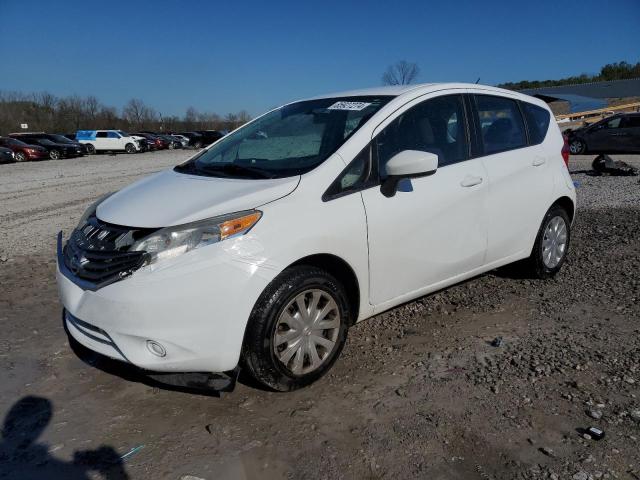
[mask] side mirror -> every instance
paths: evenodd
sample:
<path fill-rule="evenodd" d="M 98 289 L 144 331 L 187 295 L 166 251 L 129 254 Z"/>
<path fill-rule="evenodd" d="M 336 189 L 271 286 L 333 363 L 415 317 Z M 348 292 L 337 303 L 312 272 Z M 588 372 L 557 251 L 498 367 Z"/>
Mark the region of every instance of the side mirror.
<path fill-rule="evenodd" d="M 381 186 L 381 193 L 387 197 L 393 197 L 397 191 L 398 184 L 402 179 L 422 177 L 431 175 L 435 173 L 438 167 L 438 155 L 430 152 L 411 150 L 404 150 L 393 156 L 386 164 L 386 171 L 388 176 L 383 182 Z"/>

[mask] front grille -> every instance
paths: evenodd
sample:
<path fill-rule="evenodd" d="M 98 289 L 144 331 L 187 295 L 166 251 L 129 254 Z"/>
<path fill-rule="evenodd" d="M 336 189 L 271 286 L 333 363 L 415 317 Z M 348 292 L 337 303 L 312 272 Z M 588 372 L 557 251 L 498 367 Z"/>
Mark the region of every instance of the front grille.
<path fill-rule="evenodd" d="M 142 266 L 145 260 L 145 252 L 130 252 L 129 248 L 139 239 L 151 233 L 155 229 L 135 229 L 104 223 L 92 215 L 85 225 L 75 230 L 71 235 L 63 251 L 65 265 L 74 276 L 97 285 L 105 285 L 124 278 Z"/>

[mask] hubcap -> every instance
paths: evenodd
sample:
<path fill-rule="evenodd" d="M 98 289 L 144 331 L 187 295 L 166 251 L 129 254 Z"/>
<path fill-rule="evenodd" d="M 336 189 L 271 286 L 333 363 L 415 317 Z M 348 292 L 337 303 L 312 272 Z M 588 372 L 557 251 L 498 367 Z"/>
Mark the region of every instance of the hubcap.
<path fill-rule="evenodd" d="M 578 141 L 575 141 L 571 143 L 570 148 L 570 152 L 573 154 L 577 154 L 581 152 L 582 148 L 582 143 Z"/>
<path fill-rule="evenodd" d="M 549 268 L 555 268 L 560 262 L 566 253 L 567 239 L 567 226 L 564 219 L 559 216 L 555 216 L 547 224 L 544 231 L 544 235 L 542 243 L 542 259 L 545 266 Z"/>
<path fill-rule="evenodd" d="M 53 159 L 58 159 L 59 157 L 59 155 L 57 151 L 54 150 L 50 152 L 50 157 Z"/>
<path fill-rule="evenodd" d="M 341 322 L 339 310 L 336 302 L 330 294 L 322 290 L 316 289 L 310 289 L 299 294 L 289 302 L 280 315 L 278 319 L 272 342 L 275 355 L 282 364 L 295 375 L 304 375 L 317 369 L 329 358 L 337 343 Z"/>

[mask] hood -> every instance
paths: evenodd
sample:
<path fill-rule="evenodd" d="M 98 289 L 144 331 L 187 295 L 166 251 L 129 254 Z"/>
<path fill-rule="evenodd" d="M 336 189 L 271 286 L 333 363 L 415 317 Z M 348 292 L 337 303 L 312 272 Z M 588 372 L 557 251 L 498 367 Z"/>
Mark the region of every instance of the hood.
<path fill-rule="evenodd" d="M 300 176 L 276 179 L 237 179 L 197 176 L 166 170 L 138 181 L 109 197 L 97 207 L 97 217 L 106 222 L 118 225 L 143 228 L 157 228 L 182 224 L 229 213 L 255 208 L 287 195 L 296 189 Z"/>

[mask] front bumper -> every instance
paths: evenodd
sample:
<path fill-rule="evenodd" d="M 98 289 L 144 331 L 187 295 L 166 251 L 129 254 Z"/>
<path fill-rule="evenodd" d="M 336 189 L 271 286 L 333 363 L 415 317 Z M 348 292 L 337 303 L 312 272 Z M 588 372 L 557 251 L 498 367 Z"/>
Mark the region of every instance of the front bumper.
<path fill-rule="evenodd" d="M 83 346 L 108 357 L 130 363 L 142 369 L 160 372 L 223 372 L 232 370 L 237 366 L 247 321 L 257 298 L 277 272 L 260 266 L 254 258 L 240 257 L 236 254 L 243 249 L 237 245 L 247 238 L 239 237 L 195 250 L 155 268 L 143 267 L 127 278 L 92 291 L 65 268 L 62 256 L 62 241 L 58 242 L 58 257 L 57 280 L 60 298 L 66 312 L 64 321 L 70 335 Z M 163 357 L 154 352 L 150 342 L 161 345 L 165 353 Z"/>

